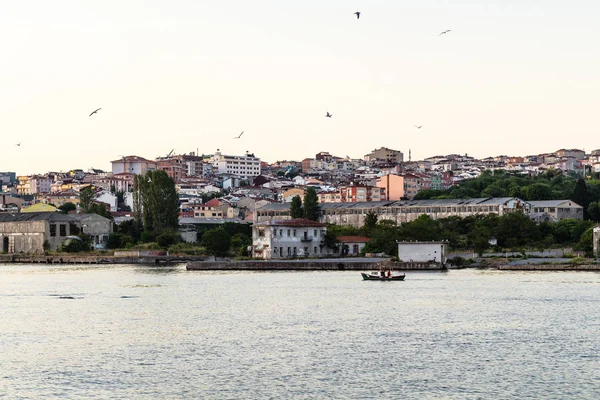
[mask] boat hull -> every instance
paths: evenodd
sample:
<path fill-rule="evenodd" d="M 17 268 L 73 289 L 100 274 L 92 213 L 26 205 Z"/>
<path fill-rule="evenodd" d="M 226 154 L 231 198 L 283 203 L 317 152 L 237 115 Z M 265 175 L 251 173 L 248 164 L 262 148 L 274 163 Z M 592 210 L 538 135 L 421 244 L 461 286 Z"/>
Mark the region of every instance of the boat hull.
<path fill-rule="evenodd" d="M 405 278 L 405 274 L 397 275 L 393 275 L 389 277 L 376 275 L 373 275 L 365 273 L 361 273 L 363 280 L 367 280 L 388 281 L 403 281 Z"/>

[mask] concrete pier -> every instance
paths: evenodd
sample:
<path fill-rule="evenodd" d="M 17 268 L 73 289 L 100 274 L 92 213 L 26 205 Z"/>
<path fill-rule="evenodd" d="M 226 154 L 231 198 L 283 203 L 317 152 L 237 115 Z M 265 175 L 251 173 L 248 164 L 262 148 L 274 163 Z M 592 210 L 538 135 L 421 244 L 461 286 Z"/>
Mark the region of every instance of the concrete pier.
<path fill-rule="evenodd" d="M 439 264 L 421 263 L 396 263 L 392 262 L 388 259 L 374 258 L 376 259 L 364 258 L 340 258 L 338 259 L 279 260 L 263 260 L 231 261 L 227 260 L 221 261 L 213 261 L 191 262 L 187 264 L 187 270 L 251 270 L 264 271 L 268 270 L 285 271 L 295 270 L 304 271 L 309 271 L 328 270 L 332 271 L 347 270 L 355 271 L 376 270 L 380 268 L 392 268 L 396 270 L 439 270 L 443 268 Z"/>

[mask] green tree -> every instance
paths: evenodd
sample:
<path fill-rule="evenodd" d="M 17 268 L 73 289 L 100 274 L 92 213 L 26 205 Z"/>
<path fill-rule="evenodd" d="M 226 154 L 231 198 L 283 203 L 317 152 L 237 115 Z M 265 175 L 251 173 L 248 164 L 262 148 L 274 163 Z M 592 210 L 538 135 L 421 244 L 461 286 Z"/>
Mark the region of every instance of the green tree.
<path fill-rule="evenodd" d="M 92 204 L 92 201 L 95 194 L 92 188 L 88 186 L 80 191 L 79 195 L 80 203 L 79 203 L 83 213 L 89 213 L 89 210 Z"/>
<path fill-rule="evenodd" d="M 300 197 L 301 196 L 294 196 L 291 201 L 290 208 L 290 212 L 291 218 L 295 219 L 298 218 L 302 218 L 304 214 L 303 212 L 302 205 L 302 201 Z"/>
<path fill-rule="evenodd" d="M 94 203 L 93 202 L 88 209 L 88 213 L 91 213 L 99 215 L 112 220 L 113 218 L 109 211 L 106 208 L 106 207 L 101 204 Z"/>
<path fill-rule="evenodd" d="M 174 231 L 178 229 L 179 208 L 179 197 L 177 193 L 173 179 L 167 175 L 165 171 L 160 170 L 156 171 L 149 171 L 146 175 L 144 180 L 137 182 L 141 189 L 141 196 L 142 214 L 144 222 L 144 227 L 146 231 L 155 236 L 167 230 L 172 230 Z"/>
<path fill-rule="evenodd" d="M 574 246 L 574 250 L 585 251 L 587 254 L 591 255 L 591 254 L 593 250 L 593 228 L 591 227 L 585 231 L 580 237 L 579 242 Z"/>
<path fill-rule="evenodd" d="M 545 183 L 534 183 L 524 188 L 523 191 L 527 200 L 533 201 L 540 200 L 548 200 L 553 198 L 552 188 L 549 184 Z"/>
<path fill-rule="evenodd" d="M 600 221 L 600 206 L 598 202 L 593 202 L 589 204 L 588 209 L 588 215 L 591 221 L 597 222 Z"/>
<path fill-rule="evenodd" d="M 314 221 L 318 221 L 319 217 L 319 207 L 318 198 L 315 188 L 309 187 L 305 192 L 303 204 L 304 218 Z"/>
<path fill-rule="evenodd" d="M 577 181 L 570 198 L 572 201 L 583 207 L 584 211 L 584 219 L 590 219 L 588 214 L 587 209 L 589 205 L 588 194 L 587 186 L 585 180 L 580 178 Z"/>
<path fill-rule="evenodd" d="M 252 238 L 248 235 L 244 233 L 235 233 L 231 238 L 230 244 L 230 248 L 234 254 L 242 256 L 247 255 L 247 249 L 252 243 Z"/>
<path fill-rule="evenodd" d="M 230 241 L 231 239 L 229 235 L 225 230 L 226 229 L 219 227 L 221 228 L 215 228 L 207 231 L 203 234 L 201 242 L 202 246 L 205 247 L 208 252 L 216 256 L 222 256 L 227 255 L 228 251 L 230 247 Z"/>
<path fill-rule="evenodd" d="M 71 202 L 67 202 L 57 208 L 63 212 L 61 213 L 67 214 L 71 211 L 75 211 L 77 208 L 75 204 Z"/>
<path fill-rule="evenodd" d="M 377 226 L 378 218 L 377 214 L 373 211 L 369 211 L 365 216 L 364 221 L 364 228 L 366 232 L 368 232 L 375 228 Z"/>

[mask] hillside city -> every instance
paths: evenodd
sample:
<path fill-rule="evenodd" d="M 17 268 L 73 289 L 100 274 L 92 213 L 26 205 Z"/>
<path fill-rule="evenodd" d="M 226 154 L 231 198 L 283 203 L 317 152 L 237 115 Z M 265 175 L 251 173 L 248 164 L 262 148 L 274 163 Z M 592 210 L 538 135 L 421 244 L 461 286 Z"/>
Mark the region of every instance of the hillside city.
<path fill-rule="evenodd" d="M 365 154 L 362 159 L 336 156 L 324 151 L 300 161 L 280 161 L 268 163 L 249 151 L 242 155 L 225 155 L 218 150 L 212 155 L 199 155 L 195 152 L 184 154 L 169 154 L 151 160 L 138 155 L 124 156 L 111 160 L 111 171 L 74 169 L 67 172 L 50 171 L 32 175 L 19 175 L 14 172 L 0 172 L 2 187 L 0 198 L 0 215 L 14 215 L 1 221 L 13 222 L 24 218 L 13 214 L 42 213 L 46 219 L 49 212 L 65 211 L 70 218 L 79 218 L 78 225 L 85 233 L 80 207 L 82 191 L 91 189 L 92 201 L 115 226 L 135 218 L 134 180 L 136 176 L 144 176 L 151 171 L 163 171 L 174 181 L 178 199 L 179 228 L 182 240 L 196 243 L 198 226 L 217 226 L 228 223 L 261 225 L 273 220 L 290 218 L 290 205 L 294 197 L 303 197 L 308 189 L 314 190 L 320 210 L 319 223 L 361 228 L 370 212 L 380 220 L 389 220 L 398 225 L 416 220 L 420 215 L 425 214 L 435 219 L 493 213 L 501 216 L 511 210 L 521 210 L 537 222 L 555 222 L 565 218 L 583 220 L 586 212 L 583 206 L 569 200 L 568 194 L 559 198 L 548 199 L 548 195 L 540 201 L 526 201 L 518 196 L 482 196 L 466 199 L 437 199 L 421 195 L 450 189 L 463 182 L 477 178 L 486 172 L 493 174 L 503 172 L 532 179 L 553 170 L 576 178 L 600 172 L 600 149 L 587 154 L 579 149 L 560 149 L 553 153 L 524 156 L 499 156 L 477 159 L 468 155 L 453 154 L 429 157 L 415 162 L 401 151 L 382 147 Z M 91 236 L 97 248 L 104 248 L 113 228 L 108 227 Z M 53 232 L 50 236 L 64 237 L 78 230 L 65 228 L 59 233 Z"/>

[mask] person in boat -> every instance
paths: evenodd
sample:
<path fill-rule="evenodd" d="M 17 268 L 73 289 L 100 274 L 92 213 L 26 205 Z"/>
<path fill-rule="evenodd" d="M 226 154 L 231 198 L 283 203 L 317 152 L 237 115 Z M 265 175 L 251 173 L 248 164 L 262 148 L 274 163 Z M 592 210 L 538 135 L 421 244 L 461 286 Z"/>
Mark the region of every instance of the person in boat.
<path fill-rule="evenodd" d="M 388 270 L 387 273 L 387 277 L 390 278 L 391 278 L 391 270 Z"/>

